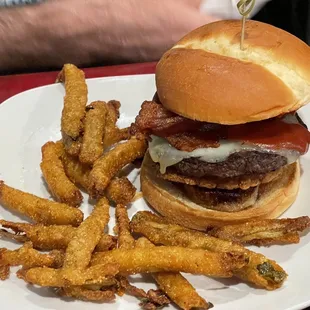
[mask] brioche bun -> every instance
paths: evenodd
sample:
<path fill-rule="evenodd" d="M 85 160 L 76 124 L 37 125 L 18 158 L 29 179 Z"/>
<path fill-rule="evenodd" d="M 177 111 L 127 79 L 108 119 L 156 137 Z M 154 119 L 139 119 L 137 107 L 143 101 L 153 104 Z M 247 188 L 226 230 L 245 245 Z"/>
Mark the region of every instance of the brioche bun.
<path fill-rule="evenodd" d="M 278 116 L 285 113 L 295 111 L 310 101 L 310 47 L 301 40 L 285 31 L 267 24 L 250 20 L 246 22 L 244 50 L 240 50 L 241 22 L 236 20 L 214 22 L 199 28 L 188 34 L 163 55 L 156 68 L 156 84 L 158 96 L 161 102 L 167 109 L 185 117 L 201 121 L 230 125 L 262 120 Z"/>
<path fill-rule="evenodd" d="M 241 223 L 253 219 L 276 218 L 289 208 L 296 198 L 299 189 L 300 173 L 300 167 L 299 162 L 287 166 L 279 177 L 268 183 L 260 185 L 259 190 L 259 197 L 254 205 L 244 210 L 236 212 L 222 212 L 204 208 L 187 198 L 173 183 L 157 177 L 152 168 L 152 161 L 148 153 L 144 158 L 141 170 L 141 186 L 144 198 L 152 207 L 168 220 L 186 227 L 199 230 L 205 230 L 209 227 Z"/>

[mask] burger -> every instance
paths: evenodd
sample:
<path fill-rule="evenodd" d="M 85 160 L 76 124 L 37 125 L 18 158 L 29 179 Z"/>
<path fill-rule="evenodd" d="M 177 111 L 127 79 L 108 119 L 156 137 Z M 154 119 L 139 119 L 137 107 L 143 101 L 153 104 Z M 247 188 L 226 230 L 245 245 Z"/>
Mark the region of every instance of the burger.
<path fill-rule="evenodd" d="M 264 23 L 247 20 L 243 50 L 240 46 L 241 26 L 240 21 L 219 21 L 199 28 L 188 34 L 162 56 L 156 67 L 156 94 L 151 102 L 145 100 L 132 128 L 135 134 L 147 136 L 149 143 L 148 151 L 144 158 L 141 170 L 141 186 L 144 197 L 155 210 L 172 221 L 193 229 L 204 230 L 210 227 L 245 222 L 252 219 L 276 218 L 292 205 L 298 194 L 300 175 L 299 158 L 307 152 L 310 139 L 310 133 L 296 111 L 310 101 L 310 47 L 294 36 L 280 29 Z"/>

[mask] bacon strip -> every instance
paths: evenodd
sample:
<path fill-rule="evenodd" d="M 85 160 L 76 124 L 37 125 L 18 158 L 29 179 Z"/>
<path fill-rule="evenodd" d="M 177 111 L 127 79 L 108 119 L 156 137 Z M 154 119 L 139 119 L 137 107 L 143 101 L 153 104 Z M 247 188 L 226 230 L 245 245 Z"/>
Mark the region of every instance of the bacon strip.
<path fill-rule="evenodd" d="M 219 138 L 217 133 L 213 130 L 213 135 L 211 136 L 209 131 L 220 127 L 216 124 L 209 124 L 200 122 L 185 118 L 167 110 L 160 104 L 150 101 L 145 101 L 143 104 L 134 124 L 131 125 L 131 133 L 137 135 L 137 132 L 148 135 L 152 134 L 167 139 L 169 143 L 179 150 L 191 152 L 197 148 L 215 147 L 219 147 Z"/>
<path fill-rule="evenodd" d="M 230 126 L 224 125 L 201 122 L 185 118 L 166 109 L 159 103 L 152 101 L 145 101 L 142 105 L 140 112 L 130 130 L 135 134 L 139 133 L 147 135 L 155 135 L 165 138 L 171 145 L 180 150 L 189 152 L 199 148 L 218 147 L 220 138 L 235 141 L 239 141 L 251 144 L 255 144 L 264 148 L 273 150 L 280 149 L 294 150 L 304 155 L 308 150 L 308 146 L 310 142 L 310 133 L 302 124 L 284 122 L 281 118 L 270 119 L 262 121 Z"/>
<path fill-rule="evenodd" d="M 200 122 L 185 118 L 167 110 L 163 106 L 152 101 L 145 101 L 142 105 L 139 113 L 136 119 L 135 124 L 140 132 L 146 134 L 154 134 L 160 136 L 172 135 L 181 132 L 192 131 L 199 128 L 202 124 Z"/>

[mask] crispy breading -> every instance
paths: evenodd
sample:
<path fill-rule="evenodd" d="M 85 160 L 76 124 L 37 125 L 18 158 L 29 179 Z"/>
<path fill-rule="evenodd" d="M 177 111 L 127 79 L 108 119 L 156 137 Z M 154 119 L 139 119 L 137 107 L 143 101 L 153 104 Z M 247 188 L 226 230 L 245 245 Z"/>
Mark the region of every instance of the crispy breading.
<path fill-rule="evenodd" d="M 0 254 L 0 266 L 23 266 L 24 268 L 43 267 L 43 266 L 55 268 L 59 268 L 62 266 L 64 253 L 58 250 L 54 250 L 47 254 L 43 254 L 34 249 L 31 242 L 26 242 L 23 246 L 16 250 L 1 249 Z"/>
<path fill-rule="evenodd" d="M 53 225 L 45 226 L 41 224 L 16 223 L 0 220 L 0 225 L 5 228 L 13 230 L 13 233 L 4 230 L 0 231 L 0 235 L 18 242 L 23 243 L 28 241 L 32 242 L 34 248 L 37 249 L 47 251 L 55 249 L 60 249 L 65 250 L 70 242 L 73 238 L 76 232 L 77 228 L 69 225 Z M 95 249 L 97 251 L 105 251 L 113 249 L 116 247 L 116 237 L 110 235 L 102 234 L 101 238 Z"/>
<path fill-rule="evenodd" d="M 206 302 L 203 298 L 199 296 L 194 287 L 189 283 L 187 279 L 183 277 L 180 273 L 170 272 L 160 272 L 156 273 L 152 273 L 152 275 L 161 290 L 177 305 L 182 309 L 186 310 L 195 309 L 209 309 L 213 304 Z M 156 246 L 147 239 L 142 237 L 137 240 L 137 247 L 150 248 Z"/>
<path fill-rule="evenodd" d="M 2 281 L 6 280 L 9 276 L 10 272 L 10 266 L 8 265 L 3 265 L 1 266 L 0 267 L 0 280 Z M 0 249 L 0 257 L 3 255 L 1 254 L 7 250 L 4 248 Z"/>
<path fill-rule="evenodd" d="M 170 302 L 169 298 L 165 295 L 163 291 L 150 289 L 147 293 L 147 295 L 145 299 L 144 298 L 140 304 L 141 308 L 145 310 L 149 310 L 153 309 L 154 310 L 159 309 L 170 304 Z"/>
<path fill-rule="evenodd" d="M 116 124 L 120 115 L 120 114 L 119 110 L 121 105 L 119 101 L 113 100 L 112 100 L 107 103 L 107 113 L 105 130 L 103 138 L 103 143 L 104 149 L 106 149 L 118 142 L 123 141 L 121 140 L 126 140 L 130 137 L 128 128 L 123 129 L 119 129 Z"/>
<path fill-rule="evenodd" d="M 83 129 L 83 125 L 82 121 L 85 115 L 85 107 L 87 103 L 88 90 L 86 85 L 84 72 L 75 66 L 71 64 L 65 64 L 59 76 L 59 80 L 65 84 L 65 91 L 64 104 L 62 112 L 61 123 L 61 130 L 64 134 L 68 136 L 74 140 L 78 138 Z"/>
<path fill-rule="evenodd" d="M 135 247 L 135 240 L 131 234 L 130 229 L 129 220 L 126 207 L 124 205 L 118 204 L 116 207 L 115 213 L 117 226 L 118 230 L 118 248 L 125 249 L 131 249 Z"/>
<path fill-rule="evenodd" d="M 0 238 L 4 239 L 13 240 L 19 243 L 24 243 L 28 241 L 30 241 L 24 234 L 22 235 L 18 233 L 20 232 L 15 231 L 12 233 L 2 228 L 0 231 Z M 12 223 L 13 225 L 16 223 L 10 222 L 7 223 Z M 1 222 L 5 222 L 7 221 L 2 221 L 1 219 Z M 31 225 L 33 224 L 29 224 L 27 225 Z M 39 225 L 41 224 L 36 224 Z M 22 222 L 21 224 L 23 224 Z M 0 225 L 2 225 L 1 223 Z"/>
<path fill-rule="evenodd" d="M 7 266 L 0 266 L 0 280 L 4 281 L 4 280 L 8 279 L 10 271 L 10 267 L 6 265 Z"/>
<path fill-rule="evenodd" d="M 72 156 L 66 153 L 64 153 L 61 158 L 65 171 L 66 174 L 71 181 L 75 184 L 82 187 L 83 189 L 87 191 L 90 185 L 89 176 L 91 169 L 92 168 L 88 165 L 83 164 L 79 161 L 77 157 Z"/>
<path fill-rule="evenodd" d="M 126 140 L 128 140 L 130 137 L 129 129 L 128 127 L 124 128 L 121 128 L 115 127 L 113 131 L 111 131 L 107 137 L 104 142 L 105 143 L 104 146 L 106 149 L 114 145 L 119 142 Z"/>
<path fill-rule="evenodd" d="M 82 286 L 70 286 L 72 287 L 60 288 L 56 293 L 62 297 L 68 297 L 84 301 L 103 302 L 110 302 L 114 300 L 115 298 L 115 292 L 112 290 L 94 290 L 88 289 Z"/>
<path fill-rule="evenodd" d="M 18 212 L 32 219 L 38 223 L 42 223 L 48 225 L 67 225 L 78 226 L 82 221 L 84 216 L 82 211 L 66 204 L 52 201 L 42 198 L 36 196 L 11 187 L 7 185 L 2 181 L 0 181 L 0 201 L 3 206 L 10 210 Z"/>
<path fill-rule="evenodd" d="M 18 277 L 29 283 L 39 285 L 45 287 L 67 287 L 76 286 L 91 285 L 110 286 L 115 285 L 116 282 L 114 277 L 118 272 L 118 266 L 114 263 L 112 264 L 102 264 L 94 266 L 81 270 L 75 270 L 71 269 L 64 273 L 63 269 L 57 269 L 46 267 L 39 267 L 28 269 L 20 269 L 17 274 Z"/>
<path fill-rule="evenodd" d="M 147 144 L 145 140 L 139 140 L 133 137 L 131 139 L 123 143 L 119 144 L 113 149 L 106 153 L 100 158 L 95 162 L 89 176 L 90 180 L 90 189 L 92 197 L 96 197 L 104 194 L 104 192 L 110 181 L 121 169 L 131 162 L 137 158 L 143 157 L 147 148 Z"/>
<path fill-rule="evenodd" d="M 109 203 L 106 198 L 101 198 L 97 203 L 94 208 L 90 216 L 84 220 L 81 224 L 76 230 L 74 235 L 72 239 L 69 243 L 66 252 L 63 269 L 65 270 L 72 269 L 76 271 L 80 269 L 84 269 L 88 266 L 91 259 L 91 256 L 95 248 L 99 242 L 102 236 L 104 229 L 108 223 L 110 218 L 109 213 L 110 208 Z"/>
<path fill-rule="evenodd" d="M 259 287 L 271 290 L 281 287 L 288 274 L 274 261 L 267 258 L 261 254 L 253 252 L 245 248 L 241 245 L 230 241 L 222 240 L 198 231 L 191 230 L 175 224 L 169 224 L 165 219 L 147 211 L 142 211 L 135 214 L 131 221 L 131 228 L 133 232 L 142 234 L 155 244 L 159 245 L 163 244 L 167 246 L 179 246 L 196 249 L 203 249 L 217 253 L 228 252 L 236 252 L 244 255 L 250 262 L 238 270 L 234 270 L 234 275 L 246 281 L 254 284 Z M 267 276 L 259 270 L 263 264 L 268 264 L 270 273 Z"/>
<path fill-rule="evenodd" d="M 68 136 L 64 133 L 62 133 L 62 140 L 66 151 L 69 155 L 77 157 L 79 155 L 82 143 L 82 134 L 77 138 L 74 140 L 70 137 Z"/>
<path fill-rule="evenodd" d="M 232 271 L 240 268 L 247 264 L 245 257 L 242 253 L 220 253 L 210 252 L 200 249 L 192 249 L 180 247 L 166 246 L 159 246 L 152 248 L 138 248 L 125 250 L 121 249 L 117 249 L 107 252 L 98 252 L 94 254 L 91 263 L 93 266 L 105 263 L 116 263 L 119 267 L 119 273 L 122 275 L 129 275 L 139 273 L 148 273 L 164 271 L 181 272 L 219 277 L 232 277 Z"/>
<path fill-rule="evenodd" d="M 101 101 L 96 101 L 87 106 L 86 110 L 86 114 L 84 124 L 84 132 L 83 137 L 82 144 L 79 156 L 80 161 L 85 164 L 93 164 L 96 160 L 102 156 L 104 149 L 103 142 L 103 138 L 105 131 L 105 127 L 107 111 L 107 107 L 105 102 Z"/>
<path fill-rule="evenodd" d="M 125 293 L 134 297 L 147 299 L 147 293 L 142 289 L 138 288 L 134 286 L 129 283 L 128 278 L 118 275 L 116 276 L 117 284 L 117 293 L 119 296 L 123 296 Z"/>
<path fill-rule="evenodd" d="M 116 177 L 111 180 L 111 181 L 107 187 L 105 192 L 106 196 L 108 199 L 116 204 L 120 204 L 125 205 L 129 204 L 134 198 L 136 193 L 136 189 L 134 185 L 130 182 L 128 178 L 124 177 Z"/>
<path fill-rule="evenodd" d="M 79 207 L 83 200 L 83 197 L 79 189 L 70 181 L 65 172 L 63 164 L 60 158 L 63 152 L 61 151 L 62 143 L 60 142 L 56 144 L 56 143 L 50 141 L 44 144 L 42 148 L 42 160 L 40 165 L 42 173 L 50 191 L 55 198 L 59 201 L 67 204 L 73 207 Z"/>
<path fill-rule="evenodd" d="M 221 227 L 217 227 L 209 231 L 208 234 L 224 240 L 230 240 L 244 244 L 248 244 L 260 246 L 267 246 L 275 244 L 283 244 L 298 243 L 300 240 L 299 233 L 310 227 L 310 218 L 306 216 L 295 218 L 273 219 L 267 219 L 253 220 L 245 223 L 233 225 L 229 225 Z"/>

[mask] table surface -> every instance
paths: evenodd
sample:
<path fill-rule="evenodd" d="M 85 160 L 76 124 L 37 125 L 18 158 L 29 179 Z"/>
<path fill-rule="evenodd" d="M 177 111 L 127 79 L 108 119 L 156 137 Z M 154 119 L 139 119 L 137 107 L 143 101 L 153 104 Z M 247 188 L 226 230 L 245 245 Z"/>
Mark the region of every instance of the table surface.
<path fill-rule="evenodd" d="M 12 75 L 4 76 L 0 76 L 0 103 L 1 103 L 12 96 L 29 89 L 54 83 L 56 79 L 58 72 L 49 72 L 26 74 Z M 144 63 L 113 66 L 90 68 L 84 69 L 87 78 L 91 78 L 113 76 L 129 75 L 138 74 L 147 74 L 155 72 L 156 62 L 150 63 Z"/>
<path fill-rule="evenodd" d="M 16 75 L 0 76 L 0 103 L 1 103 L 12 96 L 29 89 L 54 83 L 57 77 L 58 71 L 56 72 L 48 72 Z M 140 74 L 149 74 L 155 72 L 156 63 L 152 62 L 153 63 L 145 63 L 124 65 L 114 66 L 100 67 L 84 69 L 86 78 L 91 78 L 113 76 L 129 75 Z M 303 310 L 310 310 L 310 306 L 309 308 Z"/>

